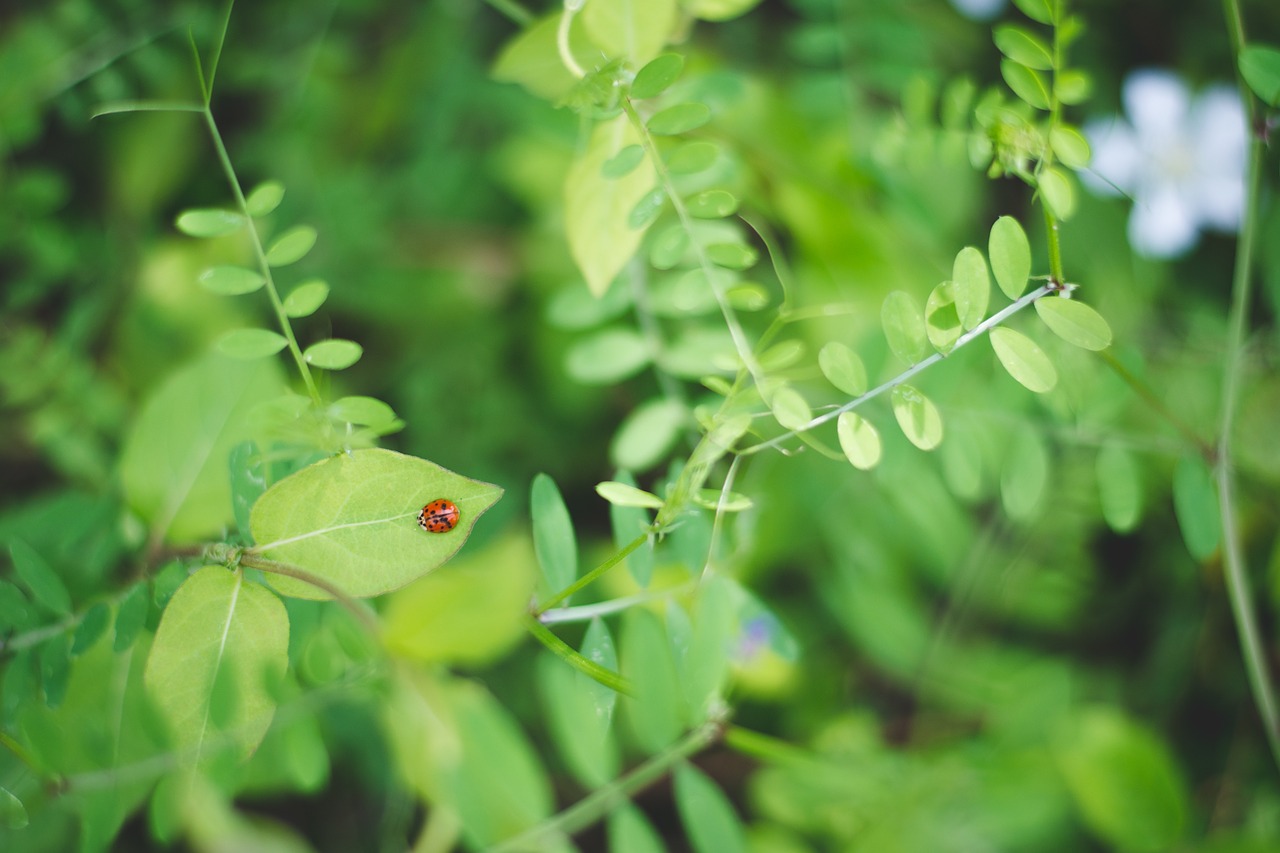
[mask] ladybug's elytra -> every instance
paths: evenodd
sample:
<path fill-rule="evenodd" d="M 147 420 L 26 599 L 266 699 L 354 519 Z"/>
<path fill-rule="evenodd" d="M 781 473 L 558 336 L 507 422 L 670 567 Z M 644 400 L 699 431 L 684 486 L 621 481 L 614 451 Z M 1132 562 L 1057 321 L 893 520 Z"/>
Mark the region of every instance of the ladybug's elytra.
<path fill-rule="evenodd" d="M 460 518 L 460 512 L 456 504 L 449 500 L 441 498 L 432 501 L 425 505 L 417 516 L 418 523 L 424 531 L 432 533 L 445 533 L 455 528 Z"/>

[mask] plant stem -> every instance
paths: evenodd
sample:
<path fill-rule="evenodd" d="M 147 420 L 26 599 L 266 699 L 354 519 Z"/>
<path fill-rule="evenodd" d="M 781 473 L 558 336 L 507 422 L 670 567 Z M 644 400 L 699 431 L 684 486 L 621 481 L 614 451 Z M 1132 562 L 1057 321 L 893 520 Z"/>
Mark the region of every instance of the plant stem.
<path fill-rule="evenodd" d="M 843 405 L 814 418 L 806 424 L 781 434 L 767 441 L 740 450 L 740 456 L 750 455 L 780 444 L 787 440 L 832 420 L 845 412 L 853 410 L 883 393 L 903 384 L 909 379 L 951 354 L 1030 305 L 1036 300 L 1058 289 L 1051 283 L 1025 295 L 959 337 L 947 354 L 937 352 L 919 362 L 897 376 Z"/>
<path fill-rule="evenodd" d="M 318 389 L 300 349 L 274 282 L 261 239 L 248 208 L 246 199 L 210 109 L 206 105 L 203 115 L 225 176 L 229 182 L 238 207 L 245 220 L 259 267 L 265 280 L 265 287 L 278 322 L 308 393 L 315 405 L 320 406 L 322 402 Z"/>
<path fill-rule="evenodd" d="M 355 616 L 361 624 L 372 636 L 377 637 L 380 632 L 379 624 L 369 612 L 358 601 L 330 582 L 310 572 L 292 565 L 256 556 L 249 553 L 242 553 L 238 561 L 241 566 L 258 569 L 264 572 L 292 578 L 311 585 L 331 596 Z"/>
<path fill-rule="evenodd" d="M 717 717 L 705 722 L 674 744 L 623 776 L 598 789 L 574 805 L 539 825 L 492 848 L 492 853 L 514 853 L 547 849 L 547 841 L 572 835 L 594 824 L 631 796 L 668 773 L 672 767 L 716 741 L 724 732 L 724 722 Z"/>
<path fill-rule="evenodd" d="M 1215 464 L 1215 472 L 1223 537 L 1223 556 L 1224 576 L 1252 693 L 1274 761 L 1280 767 L 1280 712 L 1266 654 L 1266 647 L 1256 621 L 1256 609 L 1244 557 L 1236 506 L 1231 441 L 1243 367 L 1243 353 L 1253 273 L 1252 267 L 1258 220 L 1258 200 L 1264 156 L 1263 140 L 1255 134 L 1251 140 L 1246 190 L 1246 207 L 1237 244 L 1227 336 L 1223 364 L 1223 397 Z M 1244 45 L 1243 25 L 1237 0 L 1224 0 L 1224 8 L 1235 57 Z M 1251 91 L 1241 82 L 1241 92 L 1252 116 L 1254 107 Z"/>
<path fill-rule="evenodd" d="M 534 611 L 533 616 L 538 617 L 553 607 L 587 586 L 619 563 L 648 540 L 649 532 L 641 534 L 608 559 L 544 602 Z"/>
<path fill-rule="evenodd" d="M 678 595 L 691 590 L 695 585 L 692 581 L 677 586 L 656 590 L 649 590 L 638 594 L 585 605 L 544 610 L 537 617 L 542 624 L 546 625 L 589 621 L 597 617 L 604 616 L 623 611 L 637 605 Z"/>
<path fill-rule="evenodd" d="M 562 640 L 534 616 L 528 616 L 527 621 L 527 628 L 547 649 L 583 674 L 618 693 L 633 695 L 633 690 L 629 681 L 619 674 L 590 660 Z"/>

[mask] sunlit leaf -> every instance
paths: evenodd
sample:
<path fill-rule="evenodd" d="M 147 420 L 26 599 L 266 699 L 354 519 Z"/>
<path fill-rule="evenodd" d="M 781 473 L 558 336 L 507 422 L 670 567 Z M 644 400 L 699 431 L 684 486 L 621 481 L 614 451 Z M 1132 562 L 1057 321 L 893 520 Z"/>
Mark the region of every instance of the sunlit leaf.
<path fill-rule="evenodd" d="M 238 295 L 251 293 L 261 288 L 265 283 L 265 278 L 257 271 L 235 266 L 214 266 L 201 273 L 197 280 L 200 285 L 209 291 L 223 295 Z"/>
<path fill-rule="evenodd" d="M 706 246 L 704 250 L 708 259 L 713 263 L 719 266 L 735 270 L 743 270 L 752 266 L 758 261 L 758 254 L 753 248 L 741 243 L 715 243 Z"/>
<path fill-rule="evenodd" d="M 854 397 L 859 396 L 867 391 L 867 379 L 866 370 L 860 358 L 846 345 L 837 341 L 831 341 L 824 345 L 819 352 L 818 360 L 820 368 L 829 382 L 838 389 Z"/>
<path fill-rule="evenodd" d="M 686 0 L 681 5 L 690 14 L 700 19 L 712 21 L 723 21 L 732 19 L 744 14 L 759 4 L 762 0 Z"/>
<path fill-rule="evenodd" d="M 143 678 L 149 693 L 167 722 L 178 745 L 192 750 L 197 764 L 218 750 L 222 739 L 229 739 L 241 756 L 248 756 L 261 740 L 274 713 L 276 703 L 266 689 L 269 678 L 281 679 L 286 669 L 289 627 L 287 614 L 279 599 L 263 587 L 247 582 L 241 573 L 209 565 L 192 575 L 169 602 L 153 642 Z M 234 687 L 224 721 L 216 719 L 211 712 L 216 683 L 222 679 Z"/>
<path fill-rule="evenodd" d="M 428 461 L 379 448 L 348 452 L 314 464 L 273 485 L 252 508 L 251 525 L 256 554 L 303 569 L 355 597 L 375 596 L 397 588 L 443 564 L 462 546 L 480 515 L 492 506 L 502 494 L 501 488 L 460 476 Z M 444 533 L 427 533 L 419 527 L 416 516 L 426 503 L 443 498 L 452 501 L 461 511 L 456 528 Z M 302 580 L 272 574 L 271 585 L 284 594 L 298 598 L 327 599 L 330 594 Z"/>
<path fill-rule="evenodd" d="M 298 285 L 285 297 L 283 305 L 286 315 L 292 318 L 300 318 L 309 316 L 321 307 L 326 300 L 330 291 L 329 286 L 325 281 L 314 279 Z"/>
<path fill-rule="evenodd" d="M 1076 208 L 1076 197 L 1075 186 L 1066 172 L 1053 166 L 1040 172 L 1038 188 L 1045 204 L 1056 218 L 1064 222 L 1071 218 Z"/>
<path fill-rule="evenodd" d="M 1055 5 L 1060 0 L 1014 0 L 1014 4 L 1026 15 L 1037 22 L 1044 24 L 1051 24 L 1056 20 Z"/>
<path fill-rule="evenodd" d="M 177 218 L 176 227 L 184 233 L 194 237 L 209 238 L 223 236 L 239 230 L 246 223 L 244 218 L 240 213 L 219 209 L 195 209 L 182 212 Z"/>
<path fill-rule="evenodd" d="M 1022 295 L 1031 272 L 1031 256 L 1029 243 L 1023 229 L 1016 219 L 1008 216 L 1000 216 L 992 227 L 989 240 L 989 256 L 991 260 L 991 269 L 1001 289 L 1010 300 L 1016 300 Z"/>
<path fill-rule="evenodd" d="M 246 205 L 251 216 L 256 217 L 263 217 L 273 212 L 281 202 L 285 193 L 284 185 L 277 181 L 266 181 L 256 186 L 247 196 Z"/>
<path fill-rule="evenodd" d="M 999 64 L 1003 78 L 1015 95 L 1029 105 L 1038 109 L 1045 110 L 1049 109 L 1050 104 L 1048 84 L 1041 73 L 1009 59 L 1005 59 Z"/>
<path fill-rule="evenodd" d="M 1001 326 L 991 330 L 990 335 L 991 344 L 1002 365 L 1015 380 L 1033 392 L 1046 393 L 1057 384 L 1057 372 L 1049 358 L 1035 342 L 1020 332 Z"/>
<path fill-rule="evenodd" d="M 771 410 L 781 426 L 789 430 L 802 429 L 812 418 L 812 411 L 808 403 L 800 393 L 789 386 L 781 385 L 770 396 L 769 403 Z"/>
<path fill-rule="evenodd" d="M 359 360 L 363 353 L 363 349 L 358 343 L 343 339 L 328 339 L 313 344 L 305 349 L 302 356 L 306 362 L 322 369 L 335 370 L 341 370 L 351 366 Z"/>
<path fill-rule="evenodd" d="M 646 65 L 671 38 L 677 19 L 676 0 L 617 0 L 607 2 L 586 3 L 581 16 L 585 28 L 592 40 L 611 58 L 624 57 L 634 66 Z"/>
<path fill-rule="evenodd" d="M 596 489 L 597 493 L 608 502 L 619 506 L 649 508 L 658 509 L 664 505 L 664 501 L 656 495 L 628 484 L 614 481 L 607 481 L 597 484 Z"/>
<path fill-rule="evenodd" d="M 882 324 L 886 338 L 892 351 L 904 362 L 909 365 L 914 365 L 925 357 L 927 339 L 924 320 L 918 305 L 912 297 L 904 291 L 893 291 L 885 299 L 881 313 Z"/>
<path fill-rule="evenodd" d="M 870 470 L 878 464 L 881 456 L 881 442 L 878 432 L 871 424 L 855 412 L 849 411 L 841 414 L 837 420 L 837 433 L 841 448 L 851 464 L 861 470 Z"/>
<path fill-rule="evenodd" d="M 397 420 L 394 410 L 384 401 L 368 396 L 347 396 L 334 401 L 327 409 L 334 419 L 355 425 L 376 427 L 391 424 Z"/>
<path fill-rule="evenodd" d="M 292 264 L 300 260 L 308 254 L 315 244 L 317 239 L 317 231 L 310 226 L 300 225 L 286 231 L 275 240 L 266 251 L 266 259 L 268 264 L 273 267 L 279 267 Z"/>
<path fill-rule="evenodd" d="M 578 81 L 568 69 L 560 55 L 557 44 L 558 33 L 563 10 L 556 10 L 520 31 L 506 45 L 499 54 L 492 71 L 493 79 L 502 82 L 517 83 L 536 96 L 553 101 L 565 95 Z M 569 31 L 570 51 L 580 66 L 588 67 L 599 58 L 600 50 L 586 35 L 581 22 L 576 16 Z"/>
<path fill-rule="evenodd" d="M 1055 334 L 1073 345 L 1095 351 L 1107 348 L 1112 342 L 1112 332 L 1107 322 L 1095 309 L 1077 300 L 1050 297 L 1037 300 L 1035 304 L 1038 315 Z"/>
<path fill-rule="evenodd" d="M 933 289 L 926 301 L 925 312 L 926 333 L 930 342 L 939 352 L 949 353 L 964 330 L 960 321 L 954 299 L 954 285 L 949 281 L 940 284 Z"/>
<path fill-rule="evenodd" d="M 892 393 L 892 405 L 896 419 L 905 436 L 915 445 L 922 450 L 932 450 L 941 442 L 943 435 L 943 427 L 940 415 L 935 405 L 915 388 L 904 384 L 895 388 Z"/>
<path fill-rule="evenodd" d="M 973 247 L 965 247 L 957 255 L 953 264 L 952 291 L 958 316 L 965 329 L 971 329 L 978 325 L 985 317 L 990 295 L 990 280 L 985 260 L 979 250 Z"/>

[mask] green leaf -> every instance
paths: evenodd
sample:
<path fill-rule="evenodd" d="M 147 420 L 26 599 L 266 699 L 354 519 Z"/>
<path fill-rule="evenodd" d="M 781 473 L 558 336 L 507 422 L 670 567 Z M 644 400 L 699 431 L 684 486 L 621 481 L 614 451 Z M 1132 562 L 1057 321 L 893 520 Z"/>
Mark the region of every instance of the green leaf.
<path fill-rule="evenodd" d="M 300 284 L 291 290 L 284 300 L 283 305 L 285 314 L 291 318 L 301 318 L 309 316 L 321 307 L 328 297 L 330 290 L 328 283 L 318 279 L 314 279 Z"/>
<path fill-rule="evenodd" d="M 1175 469 L 1173 479 L 1173 494 L 1175 514 L 1185 543 L 1192 556 L 1202 562 L 1208 560 L 1217 550 L 1221 537 L 1221 525 L 1217 490 L 1210 469 L 1200 456 L 1190 455 L 1180 459 Z"/>
<path fill-rule="evenodd" d="M 1044 24 L 1052 24 L 1057 19 L 1056 4 L 1060 0 L 1014 0 L 1014 4 L 1026 15 L 1037 22 Z"/>
<path fill-rule="evenodd" d="M 607 826 L 608 850 L 612 853 L 666 853 L 667 847 L 642 812 L 629 802 L 625 802 L 609 814 Z"/>
<path fill-rule="evenodd" d="M 1091 152 L 1089 144 L 1085 137 L 1077 128 L 1066 125 L 1054 126 L 1050 134 L 1050 142 L 1055 154 L 1060 162 L 1069 167 L 1076 169 L 1087 167 L 1091 159 Z"/>
<path fill-rule="evenodd" d="M 268 215 L 276 209 L 283 199 L 285 192 L 284 185 L 277 181 L 266 181 L 256 186 L 249 194 L 246 200 L 246 205 L 251 216 L 256 217 L 263 217 Z"/>
<path fill-rule="evenodd" d="M 886 298 L 882 308 L 881 319 L 886 338 L 892 351 L 904 362 L 909 365 L 913 365 L 925 358 L 926 346 L 926 332 L 924 319 L 917 304 L 911 296 L 903 291 L 893 291 Z"/>
<path fill-rule="evenodd" d="M 220 535 L 233 519 L 226 463 L 233 447 L 250 437 L 250 413 L 262 402 L 274 399 L 283 389 L 278 368 L 270 361 L 242 362 L 210 356 L 174 373 L 146 402 L 125 442 L 120 474 L 128 503 L 149 527 L 156 541 L 196 542 Z"/>
<path fill-rule="evenodd" d="M 292 264 L 300 260 L 308 254 L 315 244 L 317 239 L 317 232 L 312 226 L 300 225 L 287 230 L 270 245 L 266 252 L 266 262 L 273 267 L 280 267 Z"/>
<path fill-rule="evenodd" d="M 9 547 L 10 555 L 17 577 L 30 593 L 34 601 L 56 614 L 65 615 L 71 613 L 71 600 L 67 589 L 61 579 L 45 559 L 25 542 L 15 537 L 10 540 Z"/>
<path fill-rule="evenodd" d="M 605 481 L 596 485 L 596 492 L 603 498 L 615 506 L 659 509 L 664 505 L 664 501 L 655 495 L 626 483 L 611 481 Z"/>
<path fill-rule="evenodd" d="M 894 388 L 892 395 L 892 405 L 896 419 L 905 436 L 916 446 L 924 451 L 932 450 L 941 442 L 943 435 L 943 427 L 940 415 L 935 405 L 915 388 L 904 384 Z"/>
<path fill-rule="evenodd" d="M 212 267 L 201 273 L 197 280 L 200 285 L 211 292 L 223 295 L 239 295 L 255 292 L 265 284 L 265 278 L 256 271 L 241 267 L 224 265 Z"/>
<path fill-rule="evenodd" d="M 843 452 L 853 466 L 861 470 L 870 470 L 877 465 L 881 457 L 881 440 L 875 428 L 861 416 L 851 411 L 841 413 L 837 420 L 837 435 Z"/>
<path fill-rule="evenodd" d="M 1280 49 L 1267 45 L 1254 44 L 1243 49 L 1239 56 L 1239 71 L 1250 87 L 1260 99 L 1270 106 L 1280 106 Z"/>
<path fill-rule="evenodd" d="M 0 631 L 7 635 L 11 635 L 29 626 L 32 621 L 32 614 L 28 606 L 27 596 L 16 585 L 4 580 L 0 580 Z M 4 719 L 4 714 L 0 708 L 0 719 Z M 3 690 L 0 686 L 0 696 L 4 695 Z"/>
<path fill-rule="evenodd" d="M 644 229 L 655 221 L 664 208 L 667 198 L 666 192 L 660 188 L 655 188 L 639 200 L 628 216 L 628 226 L 634 229 Z"/>
<path fill-rule="evenodd" d="M 1035 304 L 1038 315 L 1053 332 L 1069 343 L 1088 350 L 1098 351 L 1106 348 L 1112 343 L 1112 332 L 1106 320 L 1093 308 L 1075 299 L 1055 298 L 1040 298 Z"/>
<path fill-rule="evenodd" d="M 678 441 L 690 421 L 687 407 L 679 400 L 659 397 L 647 401 L 637 407 L 625 418 L 610 444 L 610 458 L 615 467 L 638 472 L 647 470 L 662 461 Z"/>
<path fill-rule="evenodd" d="M 105 602 L 97 602 L 86 611 L 75 631 L 70 652 L 72 657 L 78 657 L 90 649 L 105 632 L 111 620 L 111 609 Z"/>
<path fill-rule="evenodd" d="M 704 250 L 708 259 L 718 266 L 734 270 L 743 270 L 755 265 L 758 259 L 758 255 L 755 249 L 742 243 L 735 243 L 724 242 L 705 245 Z"/>
<path fill-rule="evenodd" d="M 329 414 L 336 420 L 360 426 L 379 427 L 395 423 L 397 419 L 395 412 L 387 403 L 376 398 L 365 396 L 347 396 L 337 400 L 328 407 Z"/>
<path fill-rule="evenodd" d="M 180 231 L 193 237 L 210 238 L 223 236 L 234 232 L 243 227 L 245 220 L 241 214 L 232 211 L 219 209 L 193 209 L 182 212 L 177 218 L 176 226 Z"/>
<path fill-rule="evenodd" d="M 643 236 L 643 230 L 632 228 L 629 218 L 636 205 L 651 191 L 655 182 L 653 164 L 646 161 L 627 175 L 612 180 L 602 175 L 603 164 L 640 140 L 624 115 L 612 120 L 599 123 L 591 136 L 586 149 L 570 168 L 565 184 L 565 227 L 572 255 L 593 294 L 600 296 L 635 253 Z"/>
<path fill-rule="evenodd" d="M 957 313 L 966 331 L 980 324 L 985 317 L 990 295 L 990 280 L 985 260 L 979 250 L 973 247 L 966 247 L 957 254 L 953 266 L 952 286 Z"/>
<path fill-rule="evenodd" d="M 650 133 L 661 136 L 666 135 L 678 135 L 688 132 L 704 125 L 711 120 L 711 111 L 705 104 L 694 102 L 687 102 L 671 106 L 651 116 L 646 125 Z"/>
<path fill-rule="evenodd" d="M 940 284 L 933 289 L 926 301 L 925 312 L 925 323 L 927 336 L 931 344 L 941 353 L 949 353 L 964 330 L 958 316 L 954 298 L 954 285 L 949 281 Z"/>
<path fill-rule="evenodd" d="M 1057 384 L 1057 373 L 1048 357 L 1034 341 L 1017 331 L 1001 326 L 991 330 L 990 335 L 991 344 L 1002 365 L 1015 380 L 1033 392 L 1046 393 Z"/>
<path fill-rule="evenodd" d="M 703 141 L 691 141 L 683 144 L 676 148 L 667 156 L 665 161 L 668 169 L 672 174 L 679 175 L 696 174 L 709 168 L 720 158 L 720 148 L 714 143 Z"/>
<path fill-rule="evenodd" d="M 1066 783 L 1087 826 L 1112 849 L 1127 851 L 1162 851 L 1177 848 L 1191 808 L 1185 781 L 1167 746 L 1152 731 L 1130 720 L 1114 709 L 1100 707 L 1081 710 L 1059 731 L 1054 749 Z"/>
<path fill-rule="evenodd" d="M 735 196 L 725 190 L 709 190 L 697 194 L 687 199 L 686 206 L 689 214 L 694 217 L 702 219 L 715 219 L 729 216 L 737 210 L 739 202 Z"/>
<path fill-rule="evenodd" d="M 650 345 L 638 331 L 624 326 L 599 331 L 581 339 L 573 345 L 567 353 L 565 365 L 567 373 L 576 380 L 585 384 L 609 384 L 619 382 L 633 376 L 650 363 Z"/>
<path fill-rule="evenodd" d="M 611 735 L 611 717 L 617 694 L 567 665 L 555 656 L 544 654 L 537 659 L 538 680 L 545 717 L 550 725 L 552 739 L 572 774 L 587 787 L 598 787 L 615 778 L 619 767 L 618 749 Z M 590 660 L 612 671 L 617 671 L 616 653 L 607 629 L 598 617 L 590 622 L 581 653 Z"/>
<path fill-rule="evenodd" d="M 359 344 L 349 340 L 341 339 L 329 339 L 312 344 L 303 353 L 303 357 L 306 362 L 322 369 L 335 370 L 341 370 L 351 366 L 359 360 L 363 353 L 363 349 Z"/>
<path fill-rule="evenodd" d="M 578 576 L 578 549 L 571 517 L 555 482 L 547 474 L 539 473 L 532 482 L 530 505 L 535 550 L 546 594 L 554 595 L 574 582 Z"/>
<path fill-rule="evenodd" d="M 253 554 L 301 568 L 355 597 L 369 597 L 396 589 L 440 566 L 457 552 L 469 535 L 477 519 L 503 495 L 499 487 L 463 477 L 428 461 L 382 449 L 355 450 L 314 464 L 272 486 L 252 509 Z M 461 517 L 455 529 L 445 533 L 427 533 L 420 528 L 415 517 L 425 504 L 444 497 L 459 507 Z M 299 579 L 272 575 L 272 585 L 283 594 L 306 599 L 329 599 L 329 594 Z"/>
<path fill-rule="evenodd" d="M 648 62 L 637 72 L 631 87 L 631 97 L 635 99 L 645 99 L 656 97 L 672 85 L 682 72 L 685 60 L 683 55 L 675 53 L 665 53 Z"/>
<path fill-rule="evenodd" d="M 676 266 L 682 259 L 690 247 L 690 239 L 688 233 L 682 225 L 676 224 L 671 226 L 660 232 L 652 242 L 649 254 L 651 264 L 659 270 L 667 270 Z"/>
<path fill-rule="evenodd" d="M 1059 101 L 1065 105 L 1076 105 L 1085 102 L 1090 96 L 1092 92 L 1092 81 L 1088 74 L 1078 69 L 1064 69 L 1056 75 L 1054 92 Z"/>
<path fill-rule="evenodd" d="M 728 579 L 718 574 L 711 574 L 703 579 L 698 588 L 695 602 L 693 627 L 689 642 L 679 660 L 685 703 L 693 721 L 705 720 L 723 704 L 723 692 L 729 669 L 730 640 L 738 633 L 734 597 L 736 590 Z"/>
<path fill-rule="evenodd" d="M 625 57 L 634 67 L 648 64 L 672 37 L 677 21 L 676 0 L 615 0 L 608 2 L 595 1 L 586 4 L 581 16 L 585 29 L 595 43 L 611 58 Z"/>
<path fill-rule="evenodd" d="M 813 419 L 811 408 L 803 396 L 794 389 L 787 385 L 780 385 L 769 395 L 769 405 L 775 417 L 783 428 L 790 430 L 800 430 Z"/>
<path fill-rule="evenodd" d="M 860 358 L 845 344 L 834 340 L 824 345 L 818 354 L 818 362 L 823 374 L 831 384 L 841 391 L 854 397 L 862 395 L 867 389 L 867 379 L 866 370 Z"/>
<path fill-rule="evenodd" d="M 1120 447 L 1108 444 L 1099 451 L 1096 462 L 1096 473 L 1102 514 L 1108 525 L 1117 533 L 1126 533 L 1133 530 L 1141 516 L 1142 504 L 1142 488 L 1140 471 L 1132 453 Z"/>
<path fill-rule="evenodd" d="M 625 176 L 638 167 L 645 157 L 644 148 L 637 143 L 624 148 L 602 165 L 602 175 L 606 178 L 617 178 Z"/>
<path fill-rule="evenodd" d="M 686 0 L 680 5 L 691 15 L 697 18 L 710 21 L 726 21 L 744 14 L 759 4 L 762 0 Z"/>
<path fill-rule="evenodd" d="M 1000 216 L 992 227 L 989 240 L 989 253 L 992 271 L 1000 288 L 1010 300 L 1017 300 L 1024 292 L 1031 269 L 1031 254 L 1028 240 L 1024 231 L 1016 219 L 1008 216 Z"/>
<path fill-rule="evenodd" d="M 270 330 L 250 328 L 233 330 L 222 335 L 215 343 L 216 350 L 223 355 L 240 360 L 255 360 L 269 357 L 283 350 L 287 345 L 287 340 L 281 335 Z"/>
<path fill-rule="evenodd" d="M 1000 488 L 1002 504 L 1006 513 L 1013 519 L 1029 522 L 1038 516 L 1048 483 L 1050 463 L 1048 452 L 1039 435 L 1029 430 L 1016 432 L 1008 445 L 1000 475 Z"/>
<path fill-rule="evenodd" d="M 65 699 L 69 683 L 70 669 L 69 638 L 64 634 L 57 634 L 50 638 L 45 639 L 38 649 L 41 687 L 48 707 L 57 709 Z"/>
<path fill-rule="evenodd" d="M 998 25 L 993 32 L 994 42 L 1000 51 L 1010 59 L 1026 67 L 1039 70 L 1048 70 L 1054 67 L 1053 53 L 1044 41 L 1024 28 L 1012 25 Z"/>
<path fill-rule="evenodd" d="M 1069 220 L 1076 210 L 1076 195 L 1074 185 L 1067 173 L 1055 167 L 1050 167 L 1040 172 L 1038 188 L 1044 203 L 1053 215 L 1061 221 Z"/>
<path fill-rule="evenodd" d="M 683 826 L 695 853 L 746 853 L 747 848 L 745 832 L 742 823 L 726 795 L 710 778 L 686 762 L 681 762 L 674 770 L 674 795 Z"/>
<path fill-rule="evenodd" d="M 653 613 L 645 609 L 631 608 L 623 616 L 619 653 L 621 672 L 633 685 L 635 697 L 624 697 L 622 703 L 635 740 L 647 753 L 656 753 L 673 743 L 681 732 L 684 713 L 677 672 L 670 645 L 662 625 Z"/>
<path fill-rule="evenodd" d="M 1042 74 L 1010 59 L 1003 59 L 1000 65 L 1001 72 L 1005 81 L 1017 97 L 1032 107 L 1043 110 L 1048 110 L 1050 106 L 1049 87 Z"/>
<path fill-rule="evenodd" d="M 567 69 L 557 47 L 558 30 L 563 11 L 557 9 L 521 31 L 502 49 L 492 71 L 493 78 L 499 82 L 518 83 L 534 95 L 549 101 L 555 101 L 569 92 L 579 80 Z M 569 33 L 570 52 L 582 67 L 590 67 L 599 60 L 600 49 L 587 38 L 579 19 L 575 17 Z"/>
<path fill-rule="evenodd" d="M 145 583 L 136 583 L 119 603 L 116 615 L 114 628 L 113 651 L 117 653 L 123 652 L 132 646 L 145 624 L 149 606 L 149 591 Z"/>
<path fill-rule="evenodd" d="M 501 658 L 526 636 L 525 620 L 536 583 L 536 569 L 527 536 L 508 536 L 471 556 L 456 559 L 447 570 L 431 573 L 388 595 L 380 616 L 383 644 L 394 655 L 422 663 L 481 667 Z"/>
<path fill-rule="evenodd" d="M 193 761 L 197 764 L 212 757 L 224 737 L 234 743 L 241 758 L 251 754 L 267 731 L 277 703 L 267 690 L 268 681 L 282 679 L 287 668 L 289 621 L 281 600 L 262 587 L 246 581 L 242 573 L 208 565 L 191 576 L 169 602 L 156 633 L 144 674 L 144 683 L 160 714 L 166 719 L 177 746 L 194 751 Z M 219 722 L 211 712 L 215 683 L 221 681 L 233 686 L 225 721 Z"/>
<path fill-rule="evenodd" d="M 0 787 L 0 828 L 11 830 L 19 830 L 28 826 L 29 820 L 27 812 L 21 800 L 4 787 Z"/>

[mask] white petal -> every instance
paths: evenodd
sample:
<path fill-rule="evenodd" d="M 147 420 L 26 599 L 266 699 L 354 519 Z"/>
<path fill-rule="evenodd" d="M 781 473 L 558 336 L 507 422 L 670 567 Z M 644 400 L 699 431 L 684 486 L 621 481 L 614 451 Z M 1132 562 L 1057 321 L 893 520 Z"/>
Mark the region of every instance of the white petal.
<path fill-rule="evenodd" d="M 1171 137 L 1183 135 L 1191 98 L 1187 86 L 1172 72 L 1155 69 L 1142 69 L 1131 73 L 1125 80 L 1122 95 L 1126 111 L 1139 137 L 1139 145 L 1146 148 L 1148 144 L 1167 144 Z"/>
<path fill-rule="evenodd" d="M 1130 243 L 1137 252 L 1146 256 L 1160 258 L 1171 258 L 1182 254 L 1195 245 L 1198 235 L 1195 212 L 1176 186 L 1167 183 L 1153 188 L 1136 203 L 1129 219 L 1128 228 Z"/>
<path fill-rule="evenodd" d="M 1243 215 L 1248 148 L 1248 129 L 1244 108 L 1237 91 L 1230 86 L 1216 86 L 1207 90 L 1197 101 L 1193 108 L 1193 134 L 1195 157 L 1195 172 L 1191 187 L 1201 220 L 1216 229 L 1228 231 L 1237 230 Z"/>
<path fill-rule="evenodd" d="M 1117 116 L 1110 119 L 1094 119 L 1085 124 L 1083 130 L 1092 151 L 1092 158 L 1089 169 L 1080 173 L 1081 180 L 1092 191 L 1101 195 L 1113 195 L 1133 192 L 1141 156 L 1133 129 Z"/>
<path fill-rule="evenodd" d="M 951 0 L 953 6 L 965 16 L 974 20 L 989 20 L 995 17 L 1006 6 L 1006 0 Z"/>

